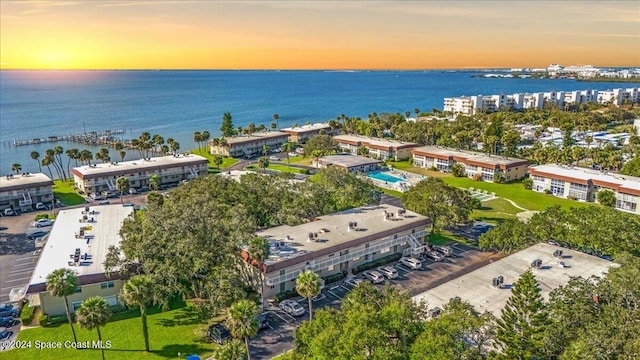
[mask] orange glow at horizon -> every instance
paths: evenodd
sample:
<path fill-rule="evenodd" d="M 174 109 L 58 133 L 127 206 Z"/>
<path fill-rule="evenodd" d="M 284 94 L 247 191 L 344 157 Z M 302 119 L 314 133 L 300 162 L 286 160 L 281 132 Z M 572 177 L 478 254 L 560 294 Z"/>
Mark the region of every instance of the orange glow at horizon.
<path fill-rule="evenodd" d="M 635 16 L 640 8 L 636 2 L 627 1 L 599 3 L 594 2 L 585 7 L 578 2 L 541 2 L 537 1 L 495 2 L 296 2 L 261 1 L 256 2 L 162 1 L 115 1 L 15 2 L 0 2 L 0 69 L 420 69 L 492 67 L 545 67 L 549 64 L 640 67 L 640 18 Z"/>

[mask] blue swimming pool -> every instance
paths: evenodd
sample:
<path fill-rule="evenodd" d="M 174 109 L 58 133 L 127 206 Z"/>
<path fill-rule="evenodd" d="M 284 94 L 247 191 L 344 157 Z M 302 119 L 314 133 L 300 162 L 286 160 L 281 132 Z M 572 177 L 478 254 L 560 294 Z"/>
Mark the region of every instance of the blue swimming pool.
<path fill-rule="evenodd" d="M 370 173 L 369 172 L 368 177 L 374 179 L 391 183 L 401 182 L 405 180 L 402 179 L 394 176 L 392 176 L 384 172 L 373 172 L 375 173 Z"/>

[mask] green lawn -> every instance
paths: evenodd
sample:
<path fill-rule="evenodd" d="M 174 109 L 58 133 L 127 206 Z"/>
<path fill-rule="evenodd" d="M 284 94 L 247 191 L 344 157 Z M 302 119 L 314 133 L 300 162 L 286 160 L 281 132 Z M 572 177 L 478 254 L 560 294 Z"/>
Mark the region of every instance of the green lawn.
<path fill-rule="evenodd" d="M 468 242 L 465 239 L 458 236 L 456 236 L 445 230 L 438 233 L 432 233 L 428 235 L 428 242 L 433 245 L 447 245 L 455 242 L 466 243 Z"/>
<path fill-rule="evenodd" d="M 450 185 L 466 189 L 471 188 L 486 190 L 490 193 L 493 192 L 499 197 L 510 199 L 520 206 L 529 210 L 541 211 L 550 206 L 559 205 L 564 209 L 568 209 L 572 207 L 579 208 L 599 205 L 591 203 L 586 203 L 555 197 L 555 196 L 524 189 L 522 183 L 499 184 L 473 180 L 465 177 L 458 178 L 451 175 L 451 174 L 428 170 L 411 165 L 408 161 L 396 162 L 386 162 L 398 169 L 427 176 L 440 177 L 446 183 Z"/>
<path fill-rule="evenodd" d="M 313 159 L 310 157 L 304 158 L 306 157 L 300 156 L 295 156 L 289 158 L 290 163 L 294 164 L 293 163 L 301 165 L 307 165 L 311 166 L 312 164 Z M 287 162 L 286 157 L 281 160 L 285 163 Z"/>
<path fill-rule="evenodd" d="M 53 190 L 55 198 L 59 199 L 63 204 L 67 206 L 71 206 L 86 203 L 86 200 L 74 190 L 74 184 L 73 180 L 69 180 L 65 181 L 61 180 L 54 180 Z"/>
<path fill-rule="evenodd" d="M 522 210 L 515 207 L 507 201 L 500 198 L 495 199 L 483 202 L 481 208 L 473 211 L 470 216 L 472 219 L 484 221 L 492 223 L 498 223 L 504 220 L 504 219 L 515 218 L 517 213 L 522 212 Z"/>
<path fill-rule="evenodd" d="M 209 162 L 209 166 L 214 167 L 215 169 L 216 165 L 213 164 L 214 155 L 211 155 L 208 151 L 208 147 L 204 148 L 200 149 L 202 150 L 194 149 L 189 151 L 192 153 L 207 158 Z M 234 158 L 228 157 L 223 157 L 223 163 L 219 167 L 223 169 L 231 166 L 239 162 L 239 160 Z"/>
<path fill-rule="evenodd" d="M 287 165 L 275 164 L 270 164 L 267 168 L 271 170 L 279 171 L 282 172 L 286 172 L 296 174 L 302 174 L 301 169 L 294 167 L 288 167 Z"/>
<path fill-rule="evenodd" d="M 206 340 L 206 333 L 207 323 L 199 322 L 189 306 L 164 312 L 151 309 L 153 314 L 148 315 L 150 352 L 145 353 L 139 312 L 129 312 L 114 315 L 111 321 L 101 331 L 103 342 L 111 341 L 111 348 L 105 351 L 105 358 L 110 359 L 178 359 L 178 352 L 183 357 L 192 354 L 200 354 L 203 359 L 211 355 L 214 345 Z M 39 327 L 20 331 L 18 341 L 27 341 L 33 346 L 29 349 L 13 349 L 3 355 L 7 358 L 19 360 L 24 359 L 52 360 L 61 359 L 97 359 L 101 358 L 99 349 L 79 350 L 64 348 L 64 341 L 73 340 L 69 324 L 62 324 L 56 327 L 43 328 Z M 78 341 L 90 341 L 97 340 L 97 332 L 76 328 Z M 49 349 L 39 350 L 35 349 L 35 341 L 46 342 L 62 342 L 63 349 Z"/>
<path fill-rule="evenodd" d="M 402 198 L 403 194 L 402 192 L 388 189 L 381 187 L 377 187 L 379 190 L 388 195 L 393 196 L 398 198 Z"/>

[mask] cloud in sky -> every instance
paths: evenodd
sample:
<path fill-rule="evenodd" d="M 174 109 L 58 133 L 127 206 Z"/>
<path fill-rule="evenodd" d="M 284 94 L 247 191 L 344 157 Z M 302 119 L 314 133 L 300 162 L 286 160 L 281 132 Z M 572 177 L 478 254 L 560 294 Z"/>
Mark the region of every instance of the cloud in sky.
<path fill-rule="evenodd" d="M 477 66 L 498 67 L 545 66 L 550 63 L 636 66 L 640 65 L 640 6 L 636 1 L 596 2 L 554 1 L 180 1 L 123 0 L 119 1 L 30 1 L 0 2 L 0 67 L 41 68 L 63 67 L 74 68 L 442 68 Z"/>

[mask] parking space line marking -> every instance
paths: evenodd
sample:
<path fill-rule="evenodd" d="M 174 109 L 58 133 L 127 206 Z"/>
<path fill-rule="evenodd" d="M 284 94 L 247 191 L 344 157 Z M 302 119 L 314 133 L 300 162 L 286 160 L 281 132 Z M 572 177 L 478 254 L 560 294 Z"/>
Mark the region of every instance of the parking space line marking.
<path fill-rule="evenodd" d="M 19 262 L 31 260 L 35 257 L 31 256 L 30 257 L 22 258 L 18 258 L 13 261 L 15 262 Z"/>
<path fill-rule="evenodd" d="M 339 300 L 343 299 L 337 295 L 332 291 L 331 290 L 327 290 L 330 294 Z"/>
<path fill-rule="evenodd" d="M 9 272 L 10 274 L 23 273 L 28 273 L 26 272 L 30 273 L 34 270 L 32 269 L 24 269 L 20 270 L 13 270 Z"/>
<path fill-rule="evenodd" d="M 7 283 L 14 282 L 18 282 L 28 280 L 30 279 L 30 275 L 29 277 L 26 277 L 15 279 L 4 281 Z"/>

